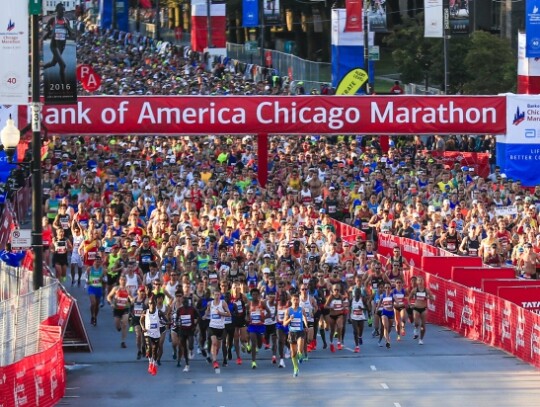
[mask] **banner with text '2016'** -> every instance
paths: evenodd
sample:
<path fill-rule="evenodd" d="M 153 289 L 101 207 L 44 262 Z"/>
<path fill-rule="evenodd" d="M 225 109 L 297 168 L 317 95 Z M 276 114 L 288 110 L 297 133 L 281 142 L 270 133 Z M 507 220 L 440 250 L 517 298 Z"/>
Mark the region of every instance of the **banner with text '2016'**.
<path fill-rule="evenodd" d="M 536 170 L 540 164 L 540 103 L 537 97 L 521 95 L 512 95 L 507 97 L 507 130 L 505 136 L 499 136 L 497 140 L 497 163 L 508 178 L 520 180 L 524 186 L 534 186 L 540 184 L 540 173 Z"/>

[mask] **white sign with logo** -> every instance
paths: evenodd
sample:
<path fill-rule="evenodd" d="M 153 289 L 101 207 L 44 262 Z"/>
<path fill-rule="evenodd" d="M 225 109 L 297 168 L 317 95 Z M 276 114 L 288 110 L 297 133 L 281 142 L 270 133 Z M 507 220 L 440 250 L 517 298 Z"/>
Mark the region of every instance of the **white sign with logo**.
<path fill-rule="evenodd" d="M 28 60 L 29 50 L 29 26 L 28 5 L 27 1 L 8 1 L 2 3 L 3 7 L 0 17 L 0 60 L 3 61 L 0 65 L 0 104 L 7 105 L 23 105 L 28 103 L 29 91 L 29 64 Z"/>
<path fill-rule="evenodd" d="M 516 207 L 512 205 L 510 206 L 495 207 L 495 212 L 496 216 L 502 216 L 517 215 L 518 212 Z"/>
<path fill-rule="evenodd" d="M 13 250 L 25 250 L 31 248 L 31 229 L 14 229 L 11 233 L 11 244 Z"/>

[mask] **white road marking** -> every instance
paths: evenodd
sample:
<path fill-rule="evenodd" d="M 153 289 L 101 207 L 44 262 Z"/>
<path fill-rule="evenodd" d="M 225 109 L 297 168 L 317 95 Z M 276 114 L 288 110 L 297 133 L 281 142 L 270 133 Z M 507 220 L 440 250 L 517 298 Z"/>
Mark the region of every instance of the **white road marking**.
<path fill-rule="evenodd" d="M 217 386 L 217 392 L 221 393 L 222 391 L 223 393 L 223 389 L 222 386 Z"/>
<path fill-rule="evenodd" d="M 375 366 L 376 365 L 371 365 L 370 368 L 372 371 L 376 371 L 377 370 Z"/>
<path fill-rule="evenodd" d="M 396 402 L 394 403 L 394 407 L 401 407 L 401 404 Z"/>
<path fill-rule="evenodd" d="M 386 390 L 387 389 L 389 389 L 388 385 L 385 383 L 381 383 L 381 387 Z"/>

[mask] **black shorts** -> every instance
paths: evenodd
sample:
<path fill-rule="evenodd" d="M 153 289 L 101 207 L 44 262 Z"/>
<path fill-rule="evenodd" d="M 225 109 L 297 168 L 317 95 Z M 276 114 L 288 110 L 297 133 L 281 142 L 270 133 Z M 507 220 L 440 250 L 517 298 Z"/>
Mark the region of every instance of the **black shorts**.
<path fill-rule="evenodd" d="M 150 348 L 159 346 L 159 344 L 160 338 L 152 338 L 148 336 L 145 336 L 145 342 L 147 346 L 147 349 L 151 349 Z"/>
<path fill-rule="evenodd" d="M 233 317 L 232 322 L 235 328 L 242 328 L 247 326 L 247 323 L 245 317 Z"/>
<path fill-rule="evenodd" d="M 377 310 L 376 312 L 376 316 L 377 314 L 380 318 L 382 315 L 382 310 Z"/>
<path fill-rule="evenodd" d="M 165 326 L 161 326 L 160 329 L 160 334 L 162 335 L 167 329 L 167 327 Z"/>
<path fill-rule="evenodd" d="M 335 321 L 337 321 L 337 319 L 344 316 L 344 314 L 340 314 L 338 315 L 330 315 L 330 319 L 331 318 Z"/>
<path fill-rule="evenodd" d="M 129 309 L 127 308 L 123 309 L 113 309 L 113 316 L 116 318 L 122 318 L 124 315 L 129 314 Z"/>
<path fill-rule="evenodd" d="M 421 308 L 415 307 L 414 306 L 413 310 L 421 314 L 427 309 L 424 307 Z"/>
<path fill-rule="evenodd" d="M 321 310 L 321 314 L 324 316 L 325 316 L 329 315 L 330 311 L 328 308 L 324 308 Z"/>
<path fill-rule="evenodd" d="M 265 325 L 266 328 L 265 333 L 267 336 L 271 336 L 276 335 L 276 324 L 271 324 L 273 325 Z"/>
<path fill-rule="evenodd" d="M 194 336 L 194 330 L 188 330 L 184 329 L 176 328 L 175 332 L 177 332 L 178 336 L 183 339 L 187 339 L 186 340 Z"/>
<path fill-rule="evenodd" d="M 68 261 L 67 254 L 55 254 L 57 253 L 53 254 L 52 261 L 53 265 L 66 266 L 68 265 Z"/>
<path fill-rule="evenodd" d="M 410 316 L 414 315 L 413 314 L 413 308 L 411 307 L 407 307 L 407 314 Z"/>
<path fill-rule="evenodd" d="M 297 340 L 300 339 L 305 338 L 305 331 L 295 331 L 293 332 L 289 332 L 288 337 L 289 344 L 290 343 L 296 344 Z"/>
<path fill-rule="evenodd" d="M 220 341 L 222 340 L 224 329 L 209 327 L 209 332 L 210 332 L 209 336 L 211 337 L 214 336 Z"/>
<path fill-rule="evenodd" d="M 315 322 L 313 321 L 308 321 L 308 323 L 307 327 L 309 328 L 313 328 L 315 324 Z"/>

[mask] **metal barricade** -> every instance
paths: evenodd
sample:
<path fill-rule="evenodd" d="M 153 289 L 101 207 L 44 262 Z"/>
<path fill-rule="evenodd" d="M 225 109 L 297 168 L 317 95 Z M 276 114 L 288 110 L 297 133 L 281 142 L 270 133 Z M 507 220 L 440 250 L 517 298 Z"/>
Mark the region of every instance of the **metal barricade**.
<path fill-rule="evenodd" d="M 440 95 L 444 94 L 444 92 L 437 88 L 431 87 L 426 88 L 424 85 L 410 83 L 405 85 L 405 93 L 411 95 L 415 94 L 420 95 Z"/>
<path fill-rule="evenodd" d="M 39 351 L 39 333 L 40 323 L 48 318 L 57 313 L 57 293 L 58 283 L 54 281 L 39 290 L 22 295 L 17 295 L 7 300 L 0 302 L 0 366 L 6 366 L 14 363 L 27 356 L 33 355 Z"/>

